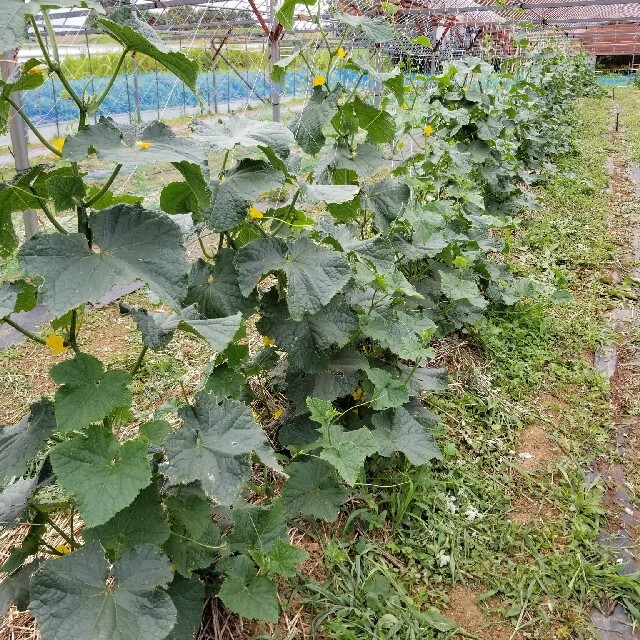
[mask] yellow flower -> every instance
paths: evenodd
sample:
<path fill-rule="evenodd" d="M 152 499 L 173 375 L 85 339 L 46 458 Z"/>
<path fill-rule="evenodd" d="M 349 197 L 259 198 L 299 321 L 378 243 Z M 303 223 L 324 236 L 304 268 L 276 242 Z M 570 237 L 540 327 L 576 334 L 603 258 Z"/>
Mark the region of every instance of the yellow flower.
<path fill-rule="evenodd" d="M 408 109 L 408 106 L 406 102 L 402 104 L 401 107 L 404 110 Z"/>
<path fill-rule="evenodd" d="M 28 70 L 27 74 L 42 74 L 43 72 L 43 68 L 41 67 L 35 67 L 33 68 Z"/>
<path fill-rule="evenodd" d="M 284 411 L 281 407 L 274 412 L 273 417 L 274 420 L 278 420 L 280 418 Z"/>
<path fill-rule="evenodd" d="M 152 146 L 151 142 L 140 141 L 136 141 L 136 145 L 139 149 L 144 150 L 148 149 Z"/>
<path fill-rule="evenodd" d="M 55 138 L 52 142 L 52 146 L 61 154 L 63 150 L 64 142 L 65 144 L 65 139 L 63 138 L 57 137 L 59 138 Z"/>
<path fill-rule="evenodd" d="M 256 219 L 260 219 L 264 217 L 264 214 L 254 206 L 250 206 L 248 210 L 248 214 L 251 218 Z"/>
<path fill-rule="evenodd" d="M 345 49 L 341 46 L 340 46 L 337 51 L 337 54 L 338 58 L 343 59 L 347 56 L 346 55 Z"/>
<path fill-rule="evenodd" d="M 220 181 L 224 181 L 225 180 L 225 176 L 223 175 L 220 176 Z"/>
<path fill-rule="evenodd" d="M 352 394 L 353 399 L 356 401 L 360 400 L 364 395 L 365 393 L 363 389 L 359 387 Z"/>
<path fill-rule="evenodd" d="M 65 555 L 71 553 L 71 547 L 67 544 L 62 544 L 55 547 L 55 550 L 59 552 L 60 554 Z"/>
<path fill-rule="evenodd" d="M 263 344 L 266 346 L 271 346 L 275 345 L 275 339 L 270 338 L 267 336 L 263 336 Z"/>
<path fill-rule="evenodd" d="M 58 335 L 54 332 L 51 332 L 45 341 L 45 344 L 51 348 L 54 355 L 58 355 L 64 352 L 64 341 L 62 337 Z"/>
<path fill-rule="evenodd" d="M 463 87 L 462 90 L 464 92 L 466 92 L 470 89 L 467 87 Z"/>
<path fill-rule="evenodd" d="M 320 87 L 325 85 L 326 84 L 326 80 L 324 76 L 320 74 L 319 74 L 314 77 L 313 82 L 313 87 Z"/>
<path fill-rule="evenodd" d="M 423 131 L 426 136 L 429 136 L 433 134 L 435 130 L 433 126 L 431 124 L 427 124 L 424 128 Z"/>

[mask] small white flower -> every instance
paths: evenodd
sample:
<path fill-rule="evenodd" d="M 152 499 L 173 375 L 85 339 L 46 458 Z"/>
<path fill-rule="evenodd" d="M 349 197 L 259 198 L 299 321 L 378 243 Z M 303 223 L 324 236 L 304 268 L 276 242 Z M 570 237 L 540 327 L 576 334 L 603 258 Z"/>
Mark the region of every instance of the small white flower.
<path fill-rule="evenodd" d="M 469 521 L 473 521 L 478 517 L 479 513 L 479 511 L 472 506 L 469 506 L 465 512 L 466 517 Z"/>
<path fill-rule="evenodd" d="M 625 507 L 624 510 L 626 514 L 630 515 L 634 515 L 634 511 L 631 509 L 627 507 Z"/>
<path fill-rule="evenodd" d="M 616 564 L 623 564 L 624 560 L 623 558 L 620 558 L 616 559 Z"/>
<path fill-rule="evenodd" d="M 443 567 L 449 565 L 451 559 L 450 556 L 441 552 L 441 553 L 439 557 L 439 563 L 440 567 Z"/>
<path fill-rule="evenodd" d="M 446 504 L 446 507 L 450 513 L 454 514 L 457 512 L 458 508 L 455 503 L 455 497 L 449 496 L 447 496 L 445 500 Z"/>
<path fill-rule="evenodd" d="M 533 457 L 532 453 L 525 452 L 518 454 L 518 456 L 521 459 L 525 460 L 532 459 Z"/>

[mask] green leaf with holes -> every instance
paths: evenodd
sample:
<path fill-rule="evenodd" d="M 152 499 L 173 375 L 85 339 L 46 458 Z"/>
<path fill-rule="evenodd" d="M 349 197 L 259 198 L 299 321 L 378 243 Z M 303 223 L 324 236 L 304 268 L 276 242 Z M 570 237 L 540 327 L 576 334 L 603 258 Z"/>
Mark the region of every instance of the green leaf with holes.
<path fill-rule="evenodd" d="M 64 431 L 78 430 L 92 423 L 100 421 L 117 408 L 131 404 L 131 396 L 127 387 L 132 378 L 127 372 L 120 370 L 105 371 L 102 363 L 91 355 L 79 352 L 75 357 L 55 365 L 49 372 L 54 381 L 62 386 L 57 390 L 55 398 L 55 411 L 59 430 Z"/>
<path fill-rule="evenodd" d="M 120 511 L 131 504 L 142 489 L 148 486 L 151 480 L 151 469 L 146 456 L 148 447 L 145 443 L 138 441 L 128 441 L 121 445 L 115 435 L 108 431 L 104 427 L 92 426 L 87 431 L 87 435 L 80 435 L 57 445 L 51 452 L 51 461 L 60 485 L 77 499 L 80 515 L 88 527 L 94 527 L 106 523 Z"/>
<path fill-rule="evenodd" d="M 177 612 L 166 589 L 173 576 L 169 561 L 157 548 L 150 545 L 140 545 L 125 554 L 110 567 L 99 544 L 93 543 L 65 556 L 47 561 L 32 577 L 30 610 L 35 616 L 44 638 L 52 640 L 94 640 L 101 638 L 136 640 L 164 640 L 176 623 Z"/>

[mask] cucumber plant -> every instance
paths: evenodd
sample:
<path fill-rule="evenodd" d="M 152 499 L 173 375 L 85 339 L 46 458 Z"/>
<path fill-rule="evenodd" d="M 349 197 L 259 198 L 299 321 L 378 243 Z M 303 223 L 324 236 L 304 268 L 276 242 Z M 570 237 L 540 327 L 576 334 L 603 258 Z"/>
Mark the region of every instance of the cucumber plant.
<path fill-rule="evenodd" d="M 286 125 L 231 116 L 214 122 L 195 120 L 184 137 L 163 123 L 123 126 L 103 117 L 90 125 L 88 116 L 98 113 L 126 56 L 133 51 L 153 58 L 195 91 L 198 65 L 181 54 L 167 49 L 130 6 L 105 16 L 95 0 L 5 1 L 0 11 L 7 49 L 24 44 L 29 21 L 42 54 L 18 66 L 12 77 L 0 85 L 0 127 L 6 129 L 12 106 L 57 160 L 22 171 L 0 187 L 0 254 L 17 257 L 20 269 L 0 287 L 0 319 L 63 357 L 49 372 L 57 391 L 35 402 L 19 424 L 0 430 L 0 527 L 23 527 L 26 535 L 0 567 L 0 614 L 12 603 L 35 614 L 44 640 L 108 638 L 156 640 L 191 637 L 198 627 L 205 594 L 214 594 L 234 613 L 275 623 L 279 616 L 278 584 L 293 578 L 306 553 L 290 544 L 286 528 L 311 517 L 335 522 L 346 499 L 366 478 L 368 458 L 402 456 L 418 466 L 438 458 L 437 419 L 419 399 L 446 386 L 446 371 L 428 366 L 435 353 L 431 341 L 476 321 L 489 305 L 510 305 L 545 291 L 539 284 L 517 278 L 492 257 L 506 250 L 519 210 L 536 204 L 527 187 L 568 145 L 573 118 L 566 101 L 592 87 L 584 60 L 548 50 L 527 54 L 516 70 L 497 73 L 478 58 L 447 67 L 440 76 L 426 77 L 398 67 L 381 71 L 343 49 L 352 28 L 374 43 L 395 37 L 387 19 L 341 15 L 345 34 L 338 48 L 329 45 L 305 108 Z M 178 409 L 174 426 L 157 415 L 132 429 L 132 380 L 143 377 L 145 353 L 166 348 L 178 330 L 194 334 L 216 351 L 198 386 Z M 75 5 L 92 8 L 91 23 L 122 46 L 120 64 L 99 95 L 77 90 L 65 77 L 47 10 Z M 141 335 L 141 352 L 129 370 L 109 367 L 85 350 L 80 321 L 87 305 L 121 285 L 141 281 L 170 311 L 121 304 L 121 312 L 132 317 Z M 78 131 L 55 143 L 49 142 L 21 109 L 12 94 L 38 88 L 51 73 L 61 80 L 77 108 Z M 159 212 L 146 207 L 138 194 L 117 195 L 110 188 L 124 165 L 171 163 L 183 178 L 163 188 Z M 12 313 L 31 309 L 41 303 L 55 318 L 47 339 L 21 328 Z M 51 224 L 35 237 L 20 241 L 11 214 L 34 208 Z M 190 263 L 184 242 L 204 232 L 218 234 L 218 250 Z M 102 187 L 89 186 L 83 162 L 96 157 L 113 168 Z M 289 64 L 313 65 L 302 46 L 276 66 L 273 79 L 281 81 Z M 369 77 L 385 87 L 381 105 L 376 107 L 360 84 Z M 257 387 L 280 393 L 287 407 L 273 415 Z M 350 90 L 333 80 L 338 67 L 357 71 L 358 81 Z M 285 26 L 292 21 L 295 3 L 286 1 L 277 15 Z M 247 327 L 263 336 L 259 351 L 248 348 Z M 65 227 L 55 213 L 75 211 L 74 229 Z M 249 487 L 262 490 L 261 505 L 247 501 Z M 41 34 L 32 12 L 41 11 L 48 34 Z M 58 526 L 57 512 L 71 516 L 69 529 Z M 66 542 L 56 549 L 49 542 L 51 532 Z M 283 196 L 274 203 L 263 199 L 275 190 Z M 223 160 L 213 170 L 212 153 Z M 85 526 L 77 536 L 74 518 Z"/>

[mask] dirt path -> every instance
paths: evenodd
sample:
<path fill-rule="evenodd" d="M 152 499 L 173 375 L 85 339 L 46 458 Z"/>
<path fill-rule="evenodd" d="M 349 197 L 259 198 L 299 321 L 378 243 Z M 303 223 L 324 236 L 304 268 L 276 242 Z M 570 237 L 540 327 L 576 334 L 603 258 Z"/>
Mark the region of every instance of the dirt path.
<path fill-rule="evenodd" d="M 618 202 L 618 229 L 622 245 L 626 248 L 622 269 L 606 269 L 601 276 L 613 285 L 629 286 L 629 297 L 621 297 L 619 303 L 605 313 L 617 340 L 603 346 L 595 357 L 595 367 L 609 380 L 611 421 L 614 427 L 609 445 L 617 462 L 610 464 L 594 464 L 589 480 L 601 478 L 606 488 L 604 503 L 607 510 L 607 524 L 600 539 L 617 555 L 622 574 L 628 575 L 640 570 L 640 514 L 634 509 L 631 495 L 640 455 L 640 418 L 634 410 L 640 395 L 640 350 L 638 346 L 638 332 L 640 328 L 640 307 L 638 303 L 638 284 L 640 277 L 640 165 L 628 163 L 624 154 L 620 153 L 608 159 L 606 166 L 612 177 L 612 191 Z M 631 620 L 619 604 L 612 602 L 602 611 L 593 611 L 593 624 L 604 640 L 627 640 L 638 636 L 634 634 Z M 625 133 L 624 128 L 611 134 L 617 149 L 621 148 Z"/>

